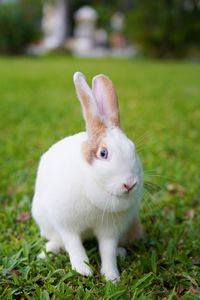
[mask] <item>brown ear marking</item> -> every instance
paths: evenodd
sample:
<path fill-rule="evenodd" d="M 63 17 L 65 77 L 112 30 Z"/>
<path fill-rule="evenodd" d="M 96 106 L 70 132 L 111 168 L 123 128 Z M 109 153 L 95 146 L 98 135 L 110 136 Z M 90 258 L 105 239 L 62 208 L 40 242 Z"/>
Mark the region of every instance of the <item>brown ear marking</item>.
<path fill-rule="evenodd" d="M 76 90 L 78 97 L 82 107 L 83 113 L 84 118 L 86 122 L 86 127 L 89 139 L 95 140 L 100 136 L 102 135 L 102 132 L 104 132 L 106 128 L 106 126 L 101 115 L 99 113 L 98 107 L 92 91 L 88 85 L 85 77 L 82 73 L 78 72 L 76 72 L 73 77 Z"/>
<path fill-rule="evenodd" d="M 90 100 L 91 95 L 90 95 L 84 90 L 83 89 L 83 88 L 80 83 L 81 82 L 76 82 L 76 89 L 78 97 L 82 107 L 83 111 L 84 119 L 85 119 L 87 123 L 88 120 L 87 120 L 89 116 L 91 113 L 91 103 L 90 105 L 91 98 Z"/>
<path fill-rule="evenodd" d="M 115 126 L 120 127 L 120 118 L 119 111 L 118 100 L 115 88 L 111 79 L 105 75 L 102 74 L 98 75 L 93 78 L 92 89 L 97 101 L 98 104 L 98 100 L 100 91 L 96 91 L 101 89 L 102 96 L 104 99 L 105 105 L 107 109 L 109 117 L 109 121 L 111 121 L 112 125 Z"/>

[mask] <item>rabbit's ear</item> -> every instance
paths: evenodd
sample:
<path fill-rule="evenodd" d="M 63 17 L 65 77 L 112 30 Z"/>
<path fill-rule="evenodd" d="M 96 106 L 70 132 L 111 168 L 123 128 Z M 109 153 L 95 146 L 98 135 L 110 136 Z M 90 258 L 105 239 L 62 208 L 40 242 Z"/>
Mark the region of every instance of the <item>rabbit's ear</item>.
<path fill-rule="evenodd" d="M 102 74 L 101 74 L 99 75 L 98 75 L 93 78 L 92 87 L 92 91 L 95 97 L 100 113 L 105 119 L 105 120 L 110 121 L 112 125 L 120 127 L 120 120 L 118 102 L 116 92 L 113 84 L 111 80 L 106 76 Z"/>
<path fill-rule="evenodd" d="M 86 122 L 86 129 L 90 138 L 91 138 L 104 128 L 105 128 L 105 125 L 99 112 L 98 106 L 96 102 L 93 94 L 91 90 L 86 81 L 86 79 L 84 75 L 80 72 L 76 72 L 73 77 L 74 84 L 76 89 L 77 95 L 82 107 L 83 112 L 83 116 Z"/>

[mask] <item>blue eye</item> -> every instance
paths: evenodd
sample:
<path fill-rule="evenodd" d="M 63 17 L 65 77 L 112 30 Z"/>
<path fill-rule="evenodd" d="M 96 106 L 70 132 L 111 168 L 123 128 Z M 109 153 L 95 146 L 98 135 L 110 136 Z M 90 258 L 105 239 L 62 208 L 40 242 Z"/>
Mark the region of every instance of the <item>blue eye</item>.
<path fill-rule="evenodd" d="M 108 155 L 108 150 L 107 149 L 103 147 L 102 149 L 101 147 L 100 153 L 100 157 L 104 159 L 107 159 Z"/>

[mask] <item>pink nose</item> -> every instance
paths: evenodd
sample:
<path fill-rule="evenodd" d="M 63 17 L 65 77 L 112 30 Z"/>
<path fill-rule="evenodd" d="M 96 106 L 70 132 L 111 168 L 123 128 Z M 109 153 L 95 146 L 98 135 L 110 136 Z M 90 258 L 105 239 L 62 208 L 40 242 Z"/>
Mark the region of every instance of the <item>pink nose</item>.
<path fill-rule="evenodd" d="M 136 186 L 137 182 L 132 183 L 134 184 L 123 184 L 124 188 L 129 192 Z"/>

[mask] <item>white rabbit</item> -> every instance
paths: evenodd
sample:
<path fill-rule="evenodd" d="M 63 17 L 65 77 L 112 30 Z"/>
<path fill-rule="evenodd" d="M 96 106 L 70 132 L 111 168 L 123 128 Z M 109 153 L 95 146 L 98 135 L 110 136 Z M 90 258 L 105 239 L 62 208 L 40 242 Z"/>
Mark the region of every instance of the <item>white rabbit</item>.
<path fill-rule="evenodd" d="M 89 87 L 83 74 L 78 72 L 73 75 L 77 94 L 81 104 L 86 125 L 86 131 L 65 138 L 52 146 L 41 158 L 38 170 L 32 208 L 32 214 L 40 229 L 41 235 L 47 239 L 46 251 L 58 252 L 62 247 L 68 252 L 72 268 L 84 276 L 93 274 L 87 263 L 89 261 L 82 243 L 83 239 L 95 236 L 98 241 L 101 260 L 101 273 L 109 280 L 119 280 L 119 272 L 117 266 L 117 253 L 124 250 L 117 247 L 121 239 L 125 243 L 139 237 L 141 229 L 138 215 L 143 184 L 143 171 L 133 143 L 129 140 L 120 127 L 118 103 L 116 93 L 111 80 L 104 75 L 99 75 L 93 78 L 92 91 Z"/>

